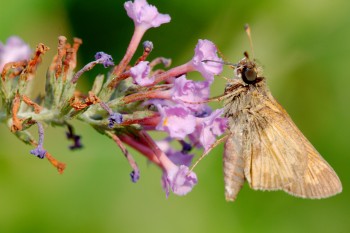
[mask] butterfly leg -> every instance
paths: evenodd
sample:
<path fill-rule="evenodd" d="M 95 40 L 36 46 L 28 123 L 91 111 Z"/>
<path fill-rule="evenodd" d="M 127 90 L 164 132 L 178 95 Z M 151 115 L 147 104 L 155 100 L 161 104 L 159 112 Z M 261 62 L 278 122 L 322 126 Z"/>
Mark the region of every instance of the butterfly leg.
<path fill-rule="evenodd" d="M 208 148 L 208 150 L 204 152 L 201 156 L 194 164 L 191 168 L 189 172 L 190 173 L 198 164 L 205 156 L 209 154 L 209 152 L 221 143 L 227 140 L 227 139 L 230 135 L 228 134 L 219 139 L 212 145 Z"/>

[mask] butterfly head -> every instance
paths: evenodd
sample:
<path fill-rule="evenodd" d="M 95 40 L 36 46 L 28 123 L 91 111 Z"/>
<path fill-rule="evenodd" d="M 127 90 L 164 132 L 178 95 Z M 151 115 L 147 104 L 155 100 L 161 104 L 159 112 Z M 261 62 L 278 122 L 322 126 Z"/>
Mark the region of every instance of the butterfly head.
<path fill-rule="evenodd" d="M 259 67 L 255 61 L 256 60 L 251 60 L 249 57 L 247 52 L 244 52 L 244 58 L 237 63 L 236 64 L 228 62 L 223 61 L 209 60 L 202 60 L 203 63 L 211 62 L 218 63 L 225 65 L 228 65 L 235 70 L 235 76 L 239 78 L 243 81 L 245 85 L 254 84 L 258 83 L 264 79 L 261 74 L 262 74 L 262 70 L 260 66 Z M 230 83 L 227 84 L 230 85 Z"/>
<path fill-rule="evenodd" d="M 236 76 L 242 79 L 242 81 L 246 84 L 254 84 L 259 82 L 263 80 L 263 77 L 261 77 L 261 68 L 257 66 L 256 62 L 252 60 L 250 60 L 247 52 L 244 53 L 245 56 L 239 63 L 234 65 Z"/>

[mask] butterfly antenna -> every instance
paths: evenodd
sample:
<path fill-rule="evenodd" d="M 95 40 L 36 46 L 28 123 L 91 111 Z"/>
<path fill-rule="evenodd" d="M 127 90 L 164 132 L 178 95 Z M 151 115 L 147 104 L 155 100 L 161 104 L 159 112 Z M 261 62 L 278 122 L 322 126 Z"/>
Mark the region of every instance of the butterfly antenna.
<path fill-rule="evenodd" d="M 232 79 L 222 76 L 218 76 L 223 79 L 227 82 L 230 82 L 231 80 Z"/>
<path fill-rule="evenodd" d="M 251 34 L 251 30 L 249 25 L 247 24 L 245 24 L 245 27 L 244 27 L 249 40 L 251 50 L 253 57 L 254 60 L 255 56 L 253 46 Z"/>

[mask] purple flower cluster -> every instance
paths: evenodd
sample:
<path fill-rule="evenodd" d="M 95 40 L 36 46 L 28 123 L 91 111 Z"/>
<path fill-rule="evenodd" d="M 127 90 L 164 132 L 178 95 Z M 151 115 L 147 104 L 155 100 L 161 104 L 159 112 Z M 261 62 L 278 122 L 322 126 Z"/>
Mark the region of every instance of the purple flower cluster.
<path fill-rule="evenodd" d="M 15 89 L 16 85 L 5 85 L 12 88 L 1 95 L 4 103 L 12 103 L 5 117 L 13 132 L 23 141 L 37 147 L 29 152 L 40 158 L 47 158 L 61 173 L 65 166 L 54 159 L 43 147 L 44 132 L 41 122 L 52 123 L 68 127 L 67 138 L 73 142 L 69 149 L 81 148 L 80 136 L 76 135 L 68 121 L 73 118 L 86 122 L 99 132 L 114 140 L 121 150 L 132 168 L 130 175 L 132 182 L 137 182 L 141 176 L 137 164 L 127 149 L 125 143 L 138 151 L 162 170 L 161 184 L 167 196 L 172 192 L 177 195 L 184 195 L 191 191 L 198 181 L 197 176 L 190 168 L 194 155 L 190 153 L 193 148 L 203 148 L 205 152 L 209 151 L 216 139 L 226 131 L 227 119 L 222 117 L 223 109 L 212 110 L 207 103 L 210 96 L 210 88 L 214 80 L 214 76 L 222 73 L 222 64 L 218 62 L 202 62 L 206 60 L 223 61 L 218 57 L 216 46 L 210 40 L 198 40 L 193 57 L 183 64 L 166 70 L 155 68 L 161 64 L 167 69 L 171 60 L 163 57 L 147 60 L 153 49 L 153 43 L 149 41 L 143 42 L 143 53 L 134 64 L 130 63 L 146 31 L 171 21 L 169 15 L 159 13 L 156 7 L 148 4 L 146 0 L 135 0 L 124 3 L 127 14 L 134 22 L 135 30 L 124 56 L 116 66 L 111 56 L 103 52 L 96 53 L 95 59 L 75 73 L 77 50 L 82 41 L 76 38 L 73 45 L 66 44 L 66 37 L 60 36 L 59 41 L 58 52 L 49 68 L 47 81 L 45 101 L 36 104 L 23 94 L 27 83 L 21 83 L 21 89 Z M 21 66 L 22 70 L 14 72 L 12 65 L 4 69 L 7 76 L 2 82 L 17 82 L 20 72 L 28 72 L 27 64 L 35 65 L 42 59 L 37 56 L 46 51 L 44 45 L 37 46 L 36 57 L 29 61 L 31 50 L 18 37 L 11 37 L 5 45 L 0 44 L 0 72 L 6 63 L 27 60 Z M 76 84 L 80 76 L 98 64 L 102 64 L 106 68 L 114 65 L 106 80 L 101 76 L 96 77 L 92 88 L 87 95 L 76 90 Z M 39 143 L 30 137 L 26 129 L 35 124 L 39 127 Z M 149 136 L 149 131 L 161 131 L 167 133 L 167 137 L 160 141 L 155 141 Z M 200 82 L 187 79 L 192 72 L 199 72 L 203 78 Z M 29 107 L 24 109 L 30 111 L 25 113 L 19 111 L 21 104 L 26 104 L 35 108 L 33 113 Z M 35 75 L 35 70 L 31 69 L 30 75 Z M 50 114 L 40 114 L 41 109 Z M 24 77 L 18 81 L 27 82 Z"/>
<path fill-rule="evenodd" d="M 144 96 L 149 99 L 144 105 L 153 105 L 157 108 L 159 115 L 155 130 L 167 132 L 169 136 L 172 140 L 185 142 L 188 145 L 193 145 L 197 147 L 202 147 L 207 151 L 215 141 L 217 136 L 221 135 L 226 131 L 227 120 L 221 117 L 223 109 L 213 111 L 205 102 L 209 97 L 210 91 L 210 86 L 213 82 L 214 76 L 220 74 L 222 70 L 222 64 L 218 63 L 206 63 L 201 61 L 206 60 L 213 60 L 222 61 L 217 55 L 217 50 L 214 44 L 208 40 L 199 40 L 197 45 L 194 50 L 195 54 L 191 60 L 183 65 L 171 69 L 162 73 L 153 72 L 149 62 L 145 61 L 141 61 L 130 69 L 130 74 L 135 84 L 144 87 L 153 86 L 161 82 L 169 83 L 170 87 L 167 91 L 155 91 Z M 163 169 L 162 185 L 168 197 L 170 191 L 179 195 L 183 195 L 190 191 L 197 182 L 197 178 L 195 174 L 189 171 L 189 167 L 192 156 L 186 155 L 180 151 L 167 150 L 162 152 L 168 157 L 164 163 L 160 158 L 160 165 Z M 146 28 L 155 27 L 170 21 L 170 17 L 167 15 L 159 14 L 155 7 L 149 5 L 143 0 L 135 0 L 134 4 L 128 1 L 125 5 L 128 14 L 134 21 L 136 27 L 142 27 Z M 185 74 L 193 71 L 199 71 L 205 80 L 197 82 L 187 79 Z"/>

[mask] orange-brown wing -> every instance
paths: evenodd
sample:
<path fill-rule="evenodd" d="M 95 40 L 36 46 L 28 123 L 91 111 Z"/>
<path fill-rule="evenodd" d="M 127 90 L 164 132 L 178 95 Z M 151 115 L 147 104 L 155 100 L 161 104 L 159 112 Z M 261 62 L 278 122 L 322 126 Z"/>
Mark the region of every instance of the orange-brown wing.
<path fill-rule="evenodd" d="M 264 100 L 263 107 L 256 112 L 252 111 L 248 117 L 249 122 L 245 136 L 246 145 L 244 144 L 243 154 L 245 161 L 245 166 L 244 170 L 246 179 L 252 188 L 258 190 L 283 190 L 288 193 L 299 197 L 308 198 L 325 198 L 336 194 L 342 191 L 342 185 L 337 175 L 331 167 L 321 156 L 295 125 L 284 109 L 278 103 L 268 100 Z"/>

